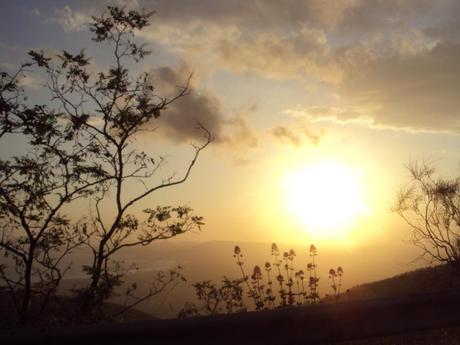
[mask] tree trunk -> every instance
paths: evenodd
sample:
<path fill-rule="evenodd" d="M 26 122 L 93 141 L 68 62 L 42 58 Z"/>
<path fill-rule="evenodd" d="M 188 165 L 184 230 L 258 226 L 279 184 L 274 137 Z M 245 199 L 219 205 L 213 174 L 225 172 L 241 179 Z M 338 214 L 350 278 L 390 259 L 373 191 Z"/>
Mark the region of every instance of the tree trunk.
<path fill-rule="evenodd" d="M 34 246 L 31 246 L 29 250 L 29 255 L 28 259 L 25 263 L 26 266 L 25 270 L 24 285 L 24 289 L 22 299 L 22 303 L 19 314 L 19 320 L 22 325 L 26 325 L 29 321 L 29 312 L 31 293 L 31 277 L 33 261 L 34 253 Z"/>

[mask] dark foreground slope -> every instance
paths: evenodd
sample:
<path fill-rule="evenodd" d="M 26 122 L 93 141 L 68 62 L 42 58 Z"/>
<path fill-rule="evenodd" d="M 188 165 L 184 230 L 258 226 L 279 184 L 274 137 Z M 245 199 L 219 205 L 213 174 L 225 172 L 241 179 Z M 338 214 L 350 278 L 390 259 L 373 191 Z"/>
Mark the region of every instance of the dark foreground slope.
<path fill-rule="evenodd" d="M 31 301 L 31 315 L 34 315 L 33 322 L 35 327 L 41 327 L 45 325 L 51 325 L 48 327 L 57 327 L 63 325 L 68 325 L 76 322 L 74 318 L 77 313 L 79 306 L 71 298 L 64 296 L 55 296 L 49 300 L 45 314 L 40 312 L 41 305 L 33 297 Z M 150 314 L 135 309 L 131 309 L 121 313 L 124 309 L 123 305 L 112 303 L 105 303 L 102 309 L 103 314 L 108 316 L 117 315 L 111 319 L 117 322 L 145 321 L 157 319 Z M 0 329 L 14 329 L 21 326 L 18 321 L 16 313 L 14 312 L 15 308 L 11 294 L 0 289 Z"/>
<path fill-rule="evenodd" d="M 66 328 L 50 330 L 27 330 L 7 331 L 0 333 L 0 343 L 5 344 L 31 343 L 36 344 L 132 344 L 136 345 L 147 344 L 230 344 L 234 345 L 251 344 L 320 344 L 368 337 L 372 337 L 430 329 L 460 325 L 460 316 L 458 310 L 460 303 L 460 292 L 450 292 L 415 295 L 405 297 L 319 305 L 261 312 L 256 312 L 225 316 L 172 320 L 164 320 L 119 324 Z"/>
<path fill-rule="evenodd" d="M 460 326 L 454 327 L 446 327 L 442 328 L 413 331 L 406 333 L 400 333 L 362 339 L 357 339 L 336 343 L 336 345 L 460 345 Z"/>
<path fill-rule="evenodd" d="M 369 283 L 359 285 L 352 288 L 342 295 L 341 298 L 347 301 L 356 301 L 379 298 L 392 298 L 414 294 L 429 293 L 434 293 L 444 291 L 456 290 L 460 291 L 460 275 L 450 265 L 439 265 L 437 266 L 421 268 L 416 270 L 403 273 L 390 278 L 385 279 Z"/>

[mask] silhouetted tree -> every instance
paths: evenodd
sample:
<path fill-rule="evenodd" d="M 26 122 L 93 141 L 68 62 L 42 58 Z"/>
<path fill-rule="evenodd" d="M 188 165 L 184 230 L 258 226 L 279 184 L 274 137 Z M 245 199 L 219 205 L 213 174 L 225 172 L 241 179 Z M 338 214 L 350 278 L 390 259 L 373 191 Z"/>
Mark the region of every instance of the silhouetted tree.
<path fill-rule="evenodd" d="M 410 179 L 399 191 L 394 209 L 405 221 L 411 227 L 411 242 L 422 250 L 422 256 L 430 260 L 430 262 L 447 263 L 453 266 L 460 272 L 460 178 L 454 178 L 450 179 L 436 176 L 434 167 L 430 164 L 425 162 L 415 162 L 406 166 L 410 174 Z"/>
<path fill-rule="evenodd" d="M 8 156 L 0 158 L 0 249 L 4 257 L 4 264 L 0 266 L 0 277 L 10 292 L 19 318 L 22 323 L 28 322 L 32 296 L 36 306 L 34 312 L 36 316 L 45 309 L 50 296 L 54 293 L 68 267 L 60 265 L 66 256 L 76 247 L 81 244 L 89 232 L 84 222 L 72 222 L 64 213 L 69 203 L 81 198 L 88 197 L 99 183 L 104 183 L 108 178 L 97 163 L 87 159 L 90 143 L 78 143 L 76 134 L 77 130 L 73 125 L 67 122 L 65 116 L 48 105 L 28 105 L 24 91 L 19 84 L 19 80 L 29 68 L 46 66 L 49 60 L 31 53 L 33 60 L 22 65 L 15 74 L 0 73 L 0 139 L 3 145 L 10 145 L 13 138 L 23 146 L 28 153 L 15 156 Z"/>
<path fill-rule="evenodd" d="M 31 62 L 23 65 L 16 74 L 1 73 L 0 78 L 0 136 L 2 140 L 16 133 L 27 140 L 29 153 L 18 157 L 6 157 L 0 161 L 0 217 L 2 232 L 0 247 L 6 255 L 11 256 L 14 267 L 1 266 L 2 277 L 16 298 L 21 299 L 19 311 L 25 323 L 33 287 L 48 296 L 54 292 L 62 279 L 61 262 L 75 247 L 83 244 L 92 250 L 92 259 L 83 268 L 90 278 L 88 287 L 79 291 L 79 296 L 86 307 L 100 306 L 113 292 L 114 287 L 121 284 L 124 271 L 113 259 L 115 253 L 126 247 L 145 246 L 156 240 L 167 239 L 201 227 L 204 218 L 194 215 L 189 207 L 160 206 L 144 209 L 142 218 L 132 214 L 133 207 L 159 190 L 186 182 L 200 153 L 213 139 L 211 133 L 202 125 L 197 122 L 197 130 L 203 132 L 203 143 L 193 146 L 193 153 L 181 176 L 171 175 L 155 180 L 156 175 L 166 162 L 160 155 L 152 156 L 136 147 L 134 143 L 141 133 L 152 132 L 156 122 L 168 105 L 189 93 L 189 77 L 173 96 L 163 97 L 157 94 L 147 72 L 135 77 L 127 66 L 140 61 L 151 52 L 133 41 L 134 33 L 146 27 L 153 12 L 126 11 L 116 7 L 108 7 L 108 14 L 93 18 L 90 28 L 96 42 L 110 45 L 113 59 L 106 71 L 97 71 L 83 50 L 77 53 L 64 51 L 54 56 L 47 56 L 41 51 L 30 51 Z M 51 98 L 47 105 L 28 105 L 24 92 L 18 85 L 18 78 L 30 67 L 37 67 L 43 72 Z M 80 198 L 92 198 L 89 215 L 79 222 L 73 222 L 62 213 L 69 210 L 69 203 Z M 172 281 L 162 276 L 147 294 L 151 296 L 159 292 Z M 181 276 L 174 271 L 167 277 L 176 279 Z M 38 285 L 32 281 L 35 274 L 38 278 Z M 141 295 L 133 303 L 144 299 Z"/>

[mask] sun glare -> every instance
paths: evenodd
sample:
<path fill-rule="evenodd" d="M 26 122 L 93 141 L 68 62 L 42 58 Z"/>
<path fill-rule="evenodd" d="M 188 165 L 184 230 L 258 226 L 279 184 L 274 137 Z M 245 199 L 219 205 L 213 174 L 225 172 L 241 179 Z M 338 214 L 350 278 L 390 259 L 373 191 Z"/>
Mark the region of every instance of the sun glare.
<path fill-rule="evenodd" d="M 314 163 L 299 170 L 287 172 L 283 180 L 283 187 L 285 195 L 285 204 L 288 211 L 305 225 L 308 232 L 316 237 L 343 237 L 350 229 L 357 217 L 366 210 L 363 198 L 362 178 L 360 173 L 342 163 L 334 161 Z"/>

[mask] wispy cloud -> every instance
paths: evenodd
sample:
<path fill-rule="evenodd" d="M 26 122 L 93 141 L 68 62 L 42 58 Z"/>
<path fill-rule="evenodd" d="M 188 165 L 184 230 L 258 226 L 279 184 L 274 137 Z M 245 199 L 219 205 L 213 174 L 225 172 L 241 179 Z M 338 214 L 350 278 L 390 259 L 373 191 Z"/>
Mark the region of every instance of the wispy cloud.
<path fill-rule="evenodd" d="M 314 145 L 319 145 L 320 140 L 324 133 L 322 130 L 315 132 L 311 129 L 304 127 L 296 127 L 292 128 L 282 125 L 273 127 L 270 132 L 272 136 L 283 142 L 286 142 L 298 147 L 305 144 Z"/>

